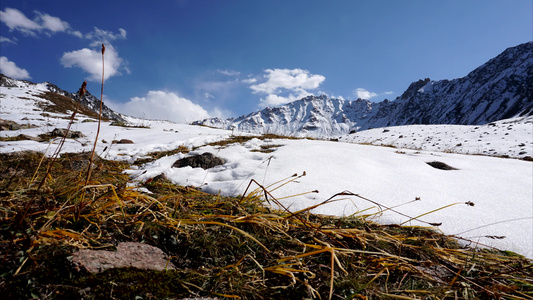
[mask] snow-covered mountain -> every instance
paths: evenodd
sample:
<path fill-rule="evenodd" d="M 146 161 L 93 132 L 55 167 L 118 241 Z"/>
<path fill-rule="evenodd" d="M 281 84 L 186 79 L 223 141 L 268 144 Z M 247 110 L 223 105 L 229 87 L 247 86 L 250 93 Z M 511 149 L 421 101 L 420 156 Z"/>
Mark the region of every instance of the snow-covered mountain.
<path fill-rule="evenodd" d="M 41 92 L 46 91 L 69 98 L 76 102 L 79 102 L 81 105 L 98 114 L 100 109 L 100 100 L 88 91 L 80 98 L 78 92 L 72 93 L 61 89 L 57 86 L 49 82 L 39 83 L 34 83 L 29 81 L 13 79 L 2 74 L 0 74 L 0 87 L 11 88 L 9 87 L 24 88 L 29 91 L 38 90 Z M 102 106 L 102 116 L 107 119 L 119 121 L 124 121 L 123 115 L 112 110 L 104 104 Z"/>
<path fill-rule="evenodd" d="M 296 136 L 327 137 L 342 135 L 359 130 L 390 126 L 418 124 L 447 124 L 478 125 L 518 116 L 528 116 L 533 114 L 533 42 L 528 42 L 508 49 L 464 77 L 458 79 L 433 81 L 427 78 L 412 83 L 402 95 L 393 101 L 386 100 L 376 103 L 360 99 L 353 101 L 341 99 L 333 99 L 326 96 L 310 96 L 279 107 L 271 107 L 236 118 L 225 119 L 213 118 L 195 122 L 196 124 L 256 133 L 272 133 Z"/>

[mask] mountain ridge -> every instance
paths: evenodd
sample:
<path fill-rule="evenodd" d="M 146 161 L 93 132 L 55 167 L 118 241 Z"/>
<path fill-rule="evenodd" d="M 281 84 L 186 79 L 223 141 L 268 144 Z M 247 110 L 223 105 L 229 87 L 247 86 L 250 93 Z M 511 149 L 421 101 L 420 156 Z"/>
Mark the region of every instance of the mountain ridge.
<path fill-rule="evenodd" d="M 258 133 L 272 133 L 296 136 L 325 137 L 347 134 L 354 131 L 380 127 L 421 124 L 442 124 L 479 125 L 517 116 L 529 116 L 533 114 L 533 42 L 527 42 L 507 49 L 500 54 L 461 78 L 433 81 L 427 78 L 412 82 L 403 94 L 392 101 L 371 102 L 363 99 L 349 100 L 330 98 L 324 95 L 307 97 L 281 106 L 267 108 L 236 118 L 223 119 L 211 118 L 193 122 L 193 124 Z"/>
<path fill-rule="evenodd" d="M 100 105 L 100 100 L 88 91 L 80 98 L 78 91 L 74 93 L 69 92 L 60 88 L 56 85 L 49 82 L 37 83 L 25 80 L 19 80 L 11 78 L 0 73 L 0 87 L 25 87 L 25 88 L 41 86 L 48 91 L 68 98 L 80 104 L 91 111 L 92 111 L 99 115 Z M 113 110 L 104 104 L 102 106 L 102 117 L 107 119 L 124 122 L 125 120 L 123 115 Z"/>

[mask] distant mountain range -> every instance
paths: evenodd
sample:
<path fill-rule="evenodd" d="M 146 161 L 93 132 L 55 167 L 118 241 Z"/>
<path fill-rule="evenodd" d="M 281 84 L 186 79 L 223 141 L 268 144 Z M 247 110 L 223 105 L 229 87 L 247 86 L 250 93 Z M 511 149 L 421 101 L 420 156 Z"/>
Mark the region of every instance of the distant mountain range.
<path fill-rule="evenodd" d="M 479 125 L 516 116 L 527 116 L 533 114 L 533 42 L 528 42 L 508 49 L 476 69 L 464 77 L 458 79 L 433 81 L 428 78 L 413 82 L 401 96 L 392 101 L 372 102 L 362 99 L 352 100 L 336 99 L 325 96 L 311 96 L 277 107 L 268 107 L 241 117 L 228 119 L 212 118 L 194 122 L 193 124 L 258 133 L 272 133 L 295 136 L 326 137 L 346 134 L 360 130 L 380 127 L 417 124 L 446 124 Z"/>

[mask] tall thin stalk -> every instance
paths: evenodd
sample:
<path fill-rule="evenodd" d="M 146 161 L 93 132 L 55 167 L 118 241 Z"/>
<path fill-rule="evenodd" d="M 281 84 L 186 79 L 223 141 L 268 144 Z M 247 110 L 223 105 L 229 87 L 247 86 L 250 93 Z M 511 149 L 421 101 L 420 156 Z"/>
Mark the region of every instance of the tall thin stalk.
<path fill-rule="evenodd" d="M 102 57 L 102 73 L 101 90 L 100 105 L 99 118 L 97 131 L 93 148 L 91 154 L 86 177 L 85 185 L 87 185 L 90 179 L 94 154 L 96 147 L 99 135 L 101 124 L 102 111 L 103 101 L 104 79 L 104 59 L 105 47 L 103 43 L 102 45 L 101 51 Z"/>

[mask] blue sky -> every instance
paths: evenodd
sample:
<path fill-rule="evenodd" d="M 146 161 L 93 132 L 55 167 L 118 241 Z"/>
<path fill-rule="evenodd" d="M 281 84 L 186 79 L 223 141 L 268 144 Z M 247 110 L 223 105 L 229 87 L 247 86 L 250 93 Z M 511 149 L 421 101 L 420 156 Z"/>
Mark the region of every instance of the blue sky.
<path fill-rule="evenodd" d="M 451 0 L 443 1 L 421 0 L 398 1 L 394 0 L 272 1 L 224 0 L 125 1 L 1 0 L 0 5 L 0 71 L 6 75 L 36 82 L 51 82 L 68 91 L 76 91 L 84 80 L 88 80 L 88 90 L 95 95 L 100 95 L 101 62 L 100 49 L 102 42 L 106 45 L 106 81 L 104 89 L 104 102 L 121 112 L 147 118 L 169 119 L 179 122 L 188 122 L 210 116 L 235 117 L 269 106 L 279 105 L 312 94 L 325 94 L 346 99 L 368 98 L 372 101 L 391 100 L 402 94 L 411 82 L 428 77 L 434 80 L 460 78 L 508 48 L 533 39 L 533 0 Z"/>

